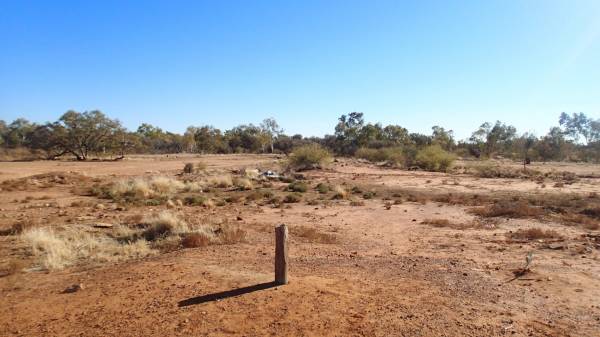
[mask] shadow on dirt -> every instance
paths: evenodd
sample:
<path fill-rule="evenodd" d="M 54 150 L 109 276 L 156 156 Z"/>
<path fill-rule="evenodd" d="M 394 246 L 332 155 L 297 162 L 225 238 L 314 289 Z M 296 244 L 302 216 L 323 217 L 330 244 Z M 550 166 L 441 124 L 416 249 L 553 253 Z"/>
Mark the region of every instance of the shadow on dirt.
<path fill-rule="evenodd" d="M 266 282 L 268 283 L 263 283 L 231 290 L 215 293 L 195 297 L 180 301 L 178 304 L 179 307 L 183 307 L 200 304 L 213 301 L 219 300 L 251 293 L 257 291 L 269 289 L 277 286 L 276 282 Z"/>

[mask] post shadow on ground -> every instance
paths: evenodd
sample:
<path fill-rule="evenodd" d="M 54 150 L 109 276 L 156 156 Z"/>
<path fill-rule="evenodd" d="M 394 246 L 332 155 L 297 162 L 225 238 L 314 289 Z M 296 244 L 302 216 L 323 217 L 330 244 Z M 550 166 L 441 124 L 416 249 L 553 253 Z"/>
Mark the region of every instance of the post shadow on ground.
<path fill-rule="evenodd" d="M 245 294 L 267 289 L 272 288 L 278 286 L 277 282 L 271 281 L 273 282 L 268 282 L 240 288 L 225 291 L 221 292 L 213 293 L 190 298 L 178 302 L 178 306 L 182 307 L 200 304 L 232 297 L 239 296 Z"/>

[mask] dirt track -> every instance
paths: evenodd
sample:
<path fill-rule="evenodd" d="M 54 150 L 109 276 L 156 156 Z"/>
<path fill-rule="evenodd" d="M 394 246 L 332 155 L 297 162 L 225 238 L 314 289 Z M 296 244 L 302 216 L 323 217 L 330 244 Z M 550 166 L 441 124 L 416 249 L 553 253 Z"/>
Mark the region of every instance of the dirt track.
<path fill-rule="evenodd" d="M 187 207 L 182 211 L 199 219 L 225 218 L 236 219 L 248 232 L 247 243 L 181 250 L 141 260 L 110 265 L 73 267 L 63 271 L 22 273 L 0 278 L 0 336 L 212 336 L 238 335 L 249 336 L 280 335 L 289 336 L 600 336 L 600 268 L 598 251 L 579 252 L 568 247 L 552 251 L 539 242 L 513 243 L 504 239 L 507 232 L 533 225 L 559 230 L 576 247 L 583 233 L 581 229 L 536 220 L 502 219 L 495 229 L 467 229 L 434 228 L 420 223 L 427 218 L 443 217 L 458 222 L 474 221 L 465 207 L 434 203 L 405 202 L 386 209 L 382 200 L 373 199 L 358 208 L 343 202 L 330 205 L 293 204 L 290 209 L 250 205 L 230 205 L 210 211 Z M 337 164 L 331 171 L 310 173 L 311 180 L 348 179 L 357 184 L 407 187 L 425 189 L 492 191 L 494 184 L 517 190 L 530 183 L 516 180 L 510 183 L 444 175 L 396 171 L 363 165 Z M 82 171 L 92 175 L 142 175 L 148 172 L 175 174 L 189 158 L 154 159 L 138 158 L 121 163 L 32 163 L 30 171 L 25 171 L 26 163 L 0 163 L 0 180 L 56 170 Z M 304 238 L 291 236 L 291 284 L 274 288 L 267 283 L 273 280 L 273 226 L 283 222 L 293 227 L 307 226 L 340 238 L 332 244 L 310 242 Z M 235 168 L 246 166 L 272 165 L 273 157 L 249 156 L 224 156 L 206 160 L 210 167 Z M 9 216 L 1 219 L 1 224 L 7 226 L 16 218 L 37 209 L 22 210 L 12 199 L 23 197 L 28 192 L 9 192 L 0 196 L 0 204 Z M 526 254 L 534 251 L 533 271 L 525 277 L 510 282 L 513 270 L 523 266 Z M 1 251 L 10 255 L 19 244 L 15 236 L 0 237 Z M 202 303 L 202 296 L 240 289 L 237 296 Z M 67 189 L 46 191 L 55 201 L 67 203 L 73 197 Z M 571 188 L 582 193 L 598 189 L 594 179 L 580 182 Z M 107 210 L 82 209 L 76 212 L 106 219 Z M 61 292 L 71 284 L 83 284 L 83 290 L 68 294 Z M 442 183 L 444 179 L 460 179 L 460 185 Z"/>

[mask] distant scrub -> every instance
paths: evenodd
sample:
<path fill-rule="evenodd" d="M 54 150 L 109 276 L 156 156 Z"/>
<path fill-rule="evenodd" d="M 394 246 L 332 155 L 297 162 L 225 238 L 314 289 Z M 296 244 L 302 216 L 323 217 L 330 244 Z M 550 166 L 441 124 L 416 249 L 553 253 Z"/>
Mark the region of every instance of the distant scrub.
<path fill-rule="evenodd" d="M 432 145 L 423 148 L 417 152 L 415 159 L 417 165 L 422 169 L 429 171 L 434 171 L 445 172 L 449 169 L 456 158 L 455 155 L 444 150 L 438 145 Z"/>
<path fill-rule="evenodd" d="M 327 164 L 331 162 L 332 160 L 331 154 L 324 148 L 320 145 L 312 143 L 314 144 L 303 145 L 295 149 L 290 156 L 289 160 L 289 164 L 290 168 L 297 170 L 305 170 L 323 168 Z"/>
<path fill-rule="evenodd" d="M 375 163 L 379 162 L 383 162 L 388 165 L 393 166 L 403 166 L 405 163 L 405 156 L 402 148 L 398 147 L 387 147 L 376 149 L 363 147 L 357 150 L 355 156 Z"/>

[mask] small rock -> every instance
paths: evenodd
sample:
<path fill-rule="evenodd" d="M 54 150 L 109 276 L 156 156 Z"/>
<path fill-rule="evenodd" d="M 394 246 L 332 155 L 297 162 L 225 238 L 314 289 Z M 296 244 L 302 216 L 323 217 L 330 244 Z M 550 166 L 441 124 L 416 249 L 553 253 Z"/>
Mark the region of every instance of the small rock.
<path fill-rule="evenodd" d="M 241 221 L 244 219 L 242 217 L 238 215 L 236 219 L 238 220 L 236 221 Z"/>
<path fill-rule="evenodd" d="M 95 205 L 95 209 L 100 210 L 104 210 L 106 208 L 104 204 L 99 203 Z"/>

